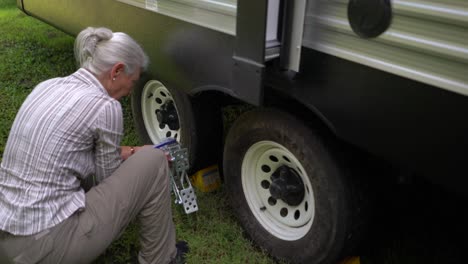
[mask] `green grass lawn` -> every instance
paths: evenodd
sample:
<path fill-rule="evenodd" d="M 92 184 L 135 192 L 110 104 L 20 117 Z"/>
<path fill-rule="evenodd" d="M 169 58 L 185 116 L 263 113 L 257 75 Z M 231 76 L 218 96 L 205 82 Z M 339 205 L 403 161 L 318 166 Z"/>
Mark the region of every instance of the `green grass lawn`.
<path fill-rule="evenodd" d="M 38 82 L 54 77 L 68 75 L 76 70 L 73 54 L 73 38 L 44 23 L 23 14 L 16 7 L 16 0 L 0 0 L 0 152 L 2 157 L 9 131 L 17 111 L 26 97 Z M 226 194 L 222 189 L 214 193 L 206 194 L 198 192 L 200 211 L 188 216 L 184 214 L 182 208 L 174 208 L 174 219 L 176 226 L 178 239 L 188 241 L 192 251 L 188 256 L 188 263 L 275 263 L 267 255 L 256 248 L 244 237 L 241 229 L 235 220 L 228 206 Z M 115 241 L 111 246 L 95 263 L 128 263 L 137 252 L 138 248 L 138 224 L 131 224 L 119 240 Z M 128 99 L 124 99 L 122 103 L 125 114 L 125 134 L 122 145 L 138 145 L 139 143 L 133 127 L 132 118 Z"/>

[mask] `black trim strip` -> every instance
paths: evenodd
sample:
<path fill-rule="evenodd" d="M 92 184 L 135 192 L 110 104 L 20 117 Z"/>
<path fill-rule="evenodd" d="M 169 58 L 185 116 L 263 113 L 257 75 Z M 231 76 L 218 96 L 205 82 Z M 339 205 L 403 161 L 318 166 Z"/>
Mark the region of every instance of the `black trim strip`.
<path fill-rule="evenodd" d="M 237 8 L 236 36 L 233 60 L 231 87 L 238 98 L 254 105 L 260 105 L 262 100 L 265 51 L 265 44 L 268 4 L 268 0 L 258 0 L 254 1 L 248 0 L 239 0 Z"/>

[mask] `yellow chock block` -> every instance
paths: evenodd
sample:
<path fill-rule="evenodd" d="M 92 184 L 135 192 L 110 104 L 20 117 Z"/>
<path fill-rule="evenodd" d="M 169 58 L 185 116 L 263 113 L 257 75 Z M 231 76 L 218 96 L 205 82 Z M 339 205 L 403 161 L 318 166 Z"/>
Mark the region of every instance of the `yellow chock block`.
<path fill-rule="evenodd" d="M 217 165 L 213 165 L 209 167 L 201 170 L 192 175 L 191 178 L 192 185 L 196 187 L 198 189 L 203 192 L 210 192 L 215 190 L 219 188 L 221 184 L 221 180 L 219 174 L 219 170 Z"/>
<path fill-rule="evenodd" d="M 338 263 L 341 264 L 360 264 L 360 257 L 358 256 L 350 256 L 352 257 L 347 257 L 340 262 Z"/>

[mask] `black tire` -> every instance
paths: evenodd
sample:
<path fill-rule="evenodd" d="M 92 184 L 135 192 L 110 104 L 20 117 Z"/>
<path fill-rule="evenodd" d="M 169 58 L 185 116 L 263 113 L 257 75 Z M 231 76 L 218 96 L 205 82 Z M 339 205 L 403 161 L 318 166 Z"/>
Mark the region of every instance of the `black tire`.
<path fill-rule="evenodd" d="M 220 128 L 222 124 L 220 110 L 212 104 L 203 104 L 201 98 L 192 99 L 186 94 L 167 83 L 163 83 L 164 88 L 169 92 L 175 106 L 178 118 L 178 124 L 180 128 L 179 133 L 173 133 L 165 135 L 175 137 L 180 144 L 188 149 L 190 166 L 190 173 L 194 172 L 199 169 L 203 168 L 216 162 L 220 155 L 222 130 Z M 135 89 L 132 94 L 131 102 L 134 121 L 136 130 L 142 144 L 158 144 L 164 135 L 158 138 L 154 135 L 158 133 L 153 132 L 153 137 L 150 136 L 149 129 L 157 130 L 157 127 L 150 127 L 144 121 L 142 107 L 142 99 L 144 91 L 146 85 L 156 83 L 150 76 L 144 75 Z M 157 122 L 156 113 L 154 113 L 155 124 Z M 153 98 L 145 98 L 148 100 L 153 100 Z M 205 120 L 211 120 L 210 124 Z"/>
<path fill-rule="evenodd" d="M 274 257 L 295 263 L 322 264 L 336 262 L 342 253 L 351 231 L 351 213 L 352 207 L 348 185 L 341 167 L 325 145 L 321 137 L 294 117 L 281 111 L 268 109 L 260 109 L 243 114 L 233 125 L 228 134 L 224 149 L 224 175 L 233 209 L 241 224 L 250 238 Z M 295 228 L 293 220 L 291 229 L 303 230 L 302 237 L 284 239 L 276 233 L 274 225 L 261 223 L 260 218 L 276 215 L 273 205 L 260 207 L 256 217 L 249 204 L 243 185 L 247 183 L 255 171 L 244 168 L 247 175 L 242 176 L 242 166 L 247 164 L 248 160 L 244 160 L 255 156 L 246 156 L 257 144 L 271 144 L 267 142 L 273 142 L 279 144 L 293 155 L 305 171 L 297 174 L 303 179 L 304 186 L 311 188 L 315 211 L 313 218 L 303 226 Z M 307 206 L 299 208 L 299 212 L 306 216 Z M 263 187 L 264 179 L 261 186 L 271 193 L 272 183 L 265 185 L 269 188 Z M 280 220 L 273 224 L 283 227 Z M 297 208 L 293 204 L 289 209 Z M 263 165 L 255 163 L 257 167 Z M 302 229 L 308 226 L 311 228 Z M 305 177 L 309 179 L 307 183 Z"/>

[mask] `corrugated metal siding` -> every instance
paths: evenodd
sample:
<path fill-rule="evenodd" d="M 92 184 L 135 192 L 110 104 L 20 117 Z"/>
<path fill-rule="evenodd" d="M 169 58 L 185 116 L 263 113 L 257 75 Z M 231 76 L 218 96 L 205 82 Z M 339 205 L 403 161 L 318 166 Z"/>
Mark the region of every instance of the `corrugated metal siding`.
<path fill-rule="evenodd" d="M 232 35 L 235 35 L 237 4 L 237 0 L 116 0 L 116 1 L 134 6 L 165 15 L 178 19 L 218 31 Z"/>
<path fill-rule="evenodd" d="M 468 1 L 461 0 L 455 1 L 446 0 L 428 1 L 406 0 L 396 0 L 392 1 L 393 13 L 392 24 L 386 32 L 374 39 L 362 39 L 353 32 L 349 24 L 347 16 L 347 0 L 334 0 L 332 1 L 309 1 L 306 15 L 303 45 L 336 56 L 412 79 L 465 95 L 468 95 Z"/>

